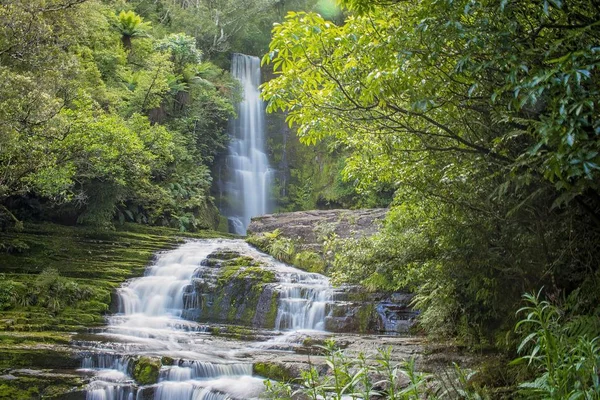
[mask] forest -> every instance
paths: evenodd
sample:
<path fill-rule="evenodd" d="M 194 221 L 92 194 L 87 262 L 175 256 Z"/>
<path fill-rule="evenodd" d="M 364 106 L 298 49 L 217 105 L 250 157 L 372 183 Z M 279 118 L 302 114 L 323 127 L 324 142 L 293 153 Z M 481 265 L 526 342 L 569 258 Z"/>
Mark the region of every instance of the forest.
<path fill-rule="evenodd" d="M 242 85 L 229 71 L 233 52 L 261 57 L 263 83 L 260 88 L 267 112 L 267 155 L 275 173 L 271 192 L 276 212 L 386 207 L 386 215 L 377 234 L 347 239 L 330 232 L 321 237 L 323 252 L 294 254 L 294 241 L 275 231 L 247 241 L 279 259 L 327 276 L 335 286 L 353 285 L 368 293 L 410 292 L 418 318 L 410 334 L 453 345 L 480 359 L 473 379 L 459 368 L 455 398 L 600 399 L 600 3 L 596 0 L 244 0 L 3 0 L 0 5 L 0 254 L 0 311 L 42 309 L 54 317 L 71 308 L 96 315 L 89 324 L 100 324 L 110 302 L 108 293 L 146 264 L 154 251 L 174 245 L 176 234 L 191 238 L 227 236 L 227 219 L 220 213 L 219 174 L 230 142 L 227 128 L 244 96 Z M 19 263 L 20 254 L 39 249 L 26 239 L 35 230 L 60 236 L 68 226 L 112 243 L 128 239 L 144 250 L 127 271 L 119 270 L 119 281 L 98 289 L 75 273 L 34 270 Z M 320 347 L 329 356 L 330 379 L 311 367 L 298 381 L 265 385 L 271 398 L 293 398 L 299 389 L 310 399 L 372 398 L 378 385 L 361 380 L 373 370 L 361 358 L 347 359 L 331 341 Z M 383 399 L 450 398 L 431 391 L 431 381 L 408 362 L 410 385 L 395 393 L 396 378 L 390 378 Z M 262 288 L 272 280 L 240 257 L 245 279 Z M 377 374 L 392 371 L 388 355 L 381 349 Z M 167 227 L 169 239 L 157 239 Z"/>

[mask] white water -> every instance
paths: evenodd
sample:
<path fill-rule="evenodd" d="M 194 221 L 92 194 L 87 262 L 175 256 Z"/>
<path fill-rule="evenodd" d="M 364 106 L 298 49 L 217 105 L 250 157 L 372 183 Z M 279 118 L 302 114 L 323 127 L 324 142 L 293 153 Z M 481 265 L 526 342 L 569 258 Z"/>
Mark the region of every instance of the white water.
<path fill-rule="evenodd" d="M 242 83 L 243 93 L 243 100 L 238 107 L 238 118 L 230 122 L 230 132 L 231 140 L 227 162 L 230 177 L 225 186 L 225 195 L 228 200 L 228 204 L 223 211 L 229 218 L 231 232 L 245 236 L 251 217 L 269 213 L 271 209 L 269 194 L 270 189 L 271 173 L 265 151 L 265 107 L 260 97 L 259 87 L 260 83 L 260 60 L 256 57 L 240 54 L 233 54 L 231 73 Z"/>
<path fill-rule="evenodd" d="M 248 352 L 248 347 L 213 345 L 211 336 L 206 333 L 206 326 L 182 318 L 186 310 L 197 302 L 191 289 L 194 277 L 218 273 L 219 269 L 206 262 L 208 255 L 216 251 L 230 250 L 252 257 L 274 272 L 278 282 L 271 285 L 279 294 L 279 304 L 275 329 L 291 332 L 302 329 L 323 330 L 327 303 L 332 301 L 333 292 L 326 277 L 298 270 L 257 251 L 241 240 L 212 239 L 187 243 L 174 250 L 160 254 L 144 276 L 130 280 L 119 289 L 119 313 L 108 318 L 108 326 L 102 335 L 121 342 L 102 345 L 82 361 L 82 369 L 95 372 L 95 379 L 88 388 L 87 400 L 134 400 L 147 398 L 147 390 L 152 390 L 154 399 L 175 400 L 248 399 L 257 397 L 263 390 L 262 379 L 252 376 L 252 363 L 247 359 L 239 359 L 237 354 Z M 135 389 L 130 375 L 136 357 L 122 354 L 119 349 L 129 354 L 173 357 L 175 361 L 172 366 L 162 366 L 157 385 Z"/>
<path fill-rule="evenodd" d="M 328 279 L 319 274 L 295 273 L 290 273 L 280 277 L 281 286 L 278 313 L 275 324 L 275 328 L 279 330 L 323 330 L 326 309 L 326 305 L 332 302 L 333 292 Z"/>

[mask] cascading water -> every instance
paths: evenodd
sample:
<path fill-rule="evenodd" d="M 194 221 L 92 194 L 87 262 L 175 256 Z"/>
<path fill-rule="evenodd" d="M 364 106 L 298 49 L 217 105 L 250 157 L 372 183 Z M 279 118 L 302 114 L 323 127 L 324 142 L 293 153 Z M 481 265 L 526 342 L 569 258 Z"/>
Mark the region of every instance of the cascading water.
<path fill-rule="evenodd" d="M 326 309 L 326 305 L 332 302 L 333 295 L 333 291 L 327 279 L 321 275 L 317 274 L 297 273 L 290 273 L 280 277 L 281 286 L 278 313 L 275 324 L 276 329 L 281 330 L 323 330 Z"/>
<path fill-rule="evenodd" d="M 154 264 L 147 269 L 145 276 L 130 280 L 118 290 L 119 313 L 108 318 L 108 326 L 100 335 L 118 340 L 118 342 L 101 342 L 82 359 L 82 370 L 94 372 L 94 377 L 88 388 L 86 396 L 87 400 L 138 400 L 151 398 L 164 400 L 241 399 L 256 398 L 263 389 L 262 379 L 252 376 L 252 363 L 245 358 L 250 347 L 237 343 L 238 349 L 230 342 L 215 344 L 212 337 L 206 333 L 206 326 L 183 318 L 193 315 L 192 310 L 197 309 L 200 300 L 194 288 L 194 279 L 218 276 L 220 269 L 209 256 L 216 252 L 223 254 L 228 252 L 251 257 L 277 277 L 277 282 L 269 284 L 278 295 L 278 310 L 275 322 L 277 330 L 290 332 L 302 329 L 323 330 L 327 306 L 332 301 L 333 291 L 327 279 L 321 275 L 304 272 L 279 262 L 251 247 L 242 240 L 216 240 L 191 241 L 174 250 L 160 254 Z M 139 356 L 166 357 L 172 360 L 171 364 L 161 366 L 158 382 L 154 385 L 139 386 L 133 381 L 132 371 Z"/>
<path fill-rule="evenodd" d="M 272 209 L 269 194 L 270 190 L 271 172 L 265 150 L 265 108 L 260 96 L 259 88 L 260 82 L 260 60 L 256 57 L 240 54 L 233 54 L 231 73 L 241 82 L 243 90 L 243 100 L 238 107 L 238 118 L 230 122 L 230 131 L 231 141 L 226 164 L 229 178 L 225 183 L 224 194 L 227 204 L 222 207 L 222 212 L 228 216 L 232 233 L 244 235 L 252 217 L 269 213 Z"/>

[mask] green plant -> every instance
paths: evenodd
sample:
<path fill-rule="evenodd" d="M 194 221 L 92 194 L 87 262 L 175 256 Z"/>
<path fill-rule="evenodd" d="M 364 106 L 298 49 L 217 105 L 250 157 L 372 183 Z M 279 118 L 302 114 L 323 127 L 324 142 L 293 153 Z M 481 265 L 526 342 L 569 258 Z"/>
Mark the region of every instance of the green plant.
<path fill-rule="evenodd" d="M 150 28 L 150 23 L 144 22 L 142 17 L 138 15 L 133 11 L 121 11 L 116 19 L 116 28 L 121 33 L 123 45 L 127 50 L 131 49 L 131 38 L 147 36 L 147 32 Z"/>
<path fill-rule="evenodd" d="M 278 238 L 271 241 L 267 247 L 269 254 L 270 254 L 277 259 L 284 262 L 290 262 L 295 252 L 295 247 L 294 243 L 291 239 L 287 238 Z"/>
<path fill-rule="evenodd" d="M 527 305 L 518 310 L 517 315 L 526 315 L 516 324 L 516 330 L 524 336 L 516 350 L 523 355 L 512 362 L 517 363 L 526 362 L 536 375 L 535 379 L 520 385 L 522 392 L 534 398 L 555 399 L 600 399 L 600 341 L 597 320 L 579 316 L 569 317 L 565 310 L 541 298 L 542 290 L 536 293 L 524 294 L 524 299 Z"/>
<path fill-rule="evenodd" d="M 15 285 L 13 281 L 6 279 L 4 274 L 0 274 L 0 310 L 8 309 L 14 306 L 17 300 L 15 289 Z"/>

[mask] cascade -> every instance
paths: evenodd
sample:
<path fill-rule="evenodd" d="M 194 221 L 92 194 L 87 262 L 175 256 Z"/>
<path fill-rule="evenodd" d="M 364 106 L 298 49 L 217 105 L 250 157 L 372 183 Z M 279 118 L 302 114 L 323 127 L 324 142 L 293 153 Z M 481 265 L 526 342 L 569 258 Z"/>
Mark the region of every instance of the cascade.
<path fill-rule="evenodd" d="M 245 236 L 251 217 L 269 213 L 272 208 L 269 196 L 272 171 L 270 170 L 265 149 L 265 107 L 260 97 L 259 87 L 260 83 L 260 60 L 256 57 L 240 54 L 233 54 L 231 72 L 241 83 L 243 90 L 243 99 L 238 106 L 238 118 L 230 122 L 229 130 L 231 138 L 226 163 L 229 178 L 224 183 L 223 193 L 227 200 L 221 211 L 229 218 L 230 232 Z"/>
<path fill-rule="evenodd" d="M 86 392 L 87 400 L 132 400 L 153 398 L 166 400 L 207 399 L 243 399 L 256 398 L 264 388 L 262 378 L 252 376 L 252 363 L 242 356 L 238 358 L 236 354 L 248 353 L 250 346 L 239 344 L 237 349 L 229 342 L 219 345 L 212 342 L 206 326 L 185 318 L 194 314 L 189 311 L 198 306 L 199 296 L 195 292 L 193 281 L 199 277 L 209 277 L 218 273 L 209 255 L 217 251 L 222 253 L 232 251 L 244 256 L 249 256 L 274 273 L 277 282 L 268 284 L 278 293 L 278 305 L 275 330 L 291 332 L 303 329 L 323 330 L 328 305 L 333 299 L 333 290 L 324 276 L 298 270 L 256 250 L 241 240 L 208 239 L 185 243 L 176 249 L 160 254 L 142 277 L 130 280 L 117 290 L 119 312 L 107 318 L 108 326 L 99 334 L 118 341 L 101 341 L 82 358 L 81 369 L 95 375 Z M 167 357 L 173 361 L 160 367 L 157 384 L 137 386 L 131 374 L 139 356 Z"/>

